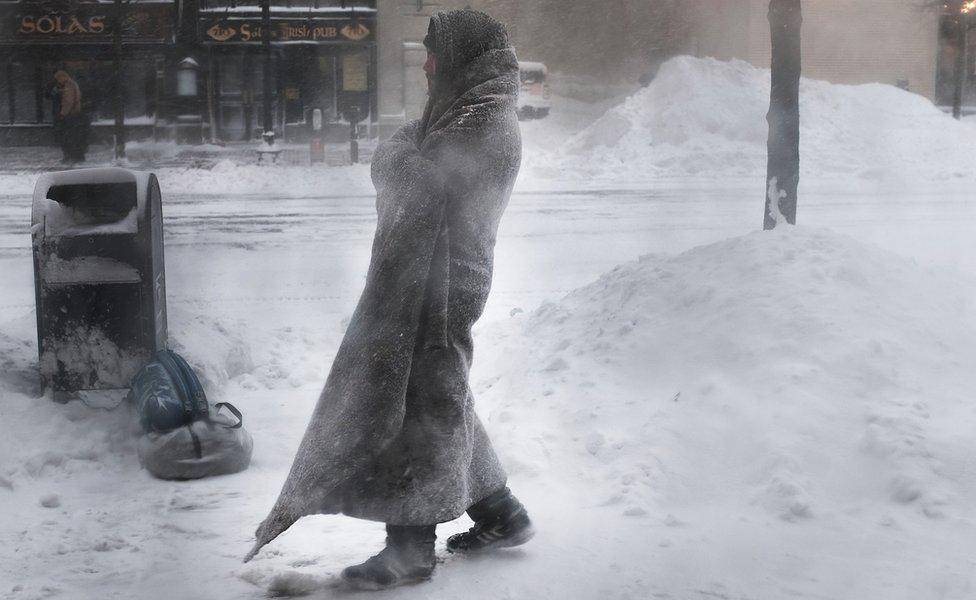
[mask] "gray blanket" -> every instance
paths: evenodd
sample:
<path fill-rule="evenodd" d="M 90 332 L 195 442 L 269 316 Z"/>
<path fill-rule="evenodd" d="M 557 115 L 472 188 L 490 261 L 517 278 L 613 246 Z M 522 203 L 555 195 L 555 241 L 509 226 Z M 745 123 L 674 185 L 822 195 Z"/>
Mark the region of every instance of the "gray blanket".
<path fill-rule="evenodd" d="M 373 154 L 372 175 L 377 191 L 377 225 L 366 283 L 292 467 L 273 510 L 256 531 L 256 542 L 246 561 L 305 514 L 337 513 L 399 525 L 426 525 L 453 520 L 474 503 L 505 485 L 506 476 L 473 409 L 468 377 L 473 351 L 470 328 L 482 313 L 490 287 L 496 231 L 519 169 L 521 142 L 515 110 L 519 79 L 517 60 L 502 26 L 479 12 L 466 10 L 439 13 L 431 19 L 436 34 L 439 68 L 424 117 L 403 127 Z"/>

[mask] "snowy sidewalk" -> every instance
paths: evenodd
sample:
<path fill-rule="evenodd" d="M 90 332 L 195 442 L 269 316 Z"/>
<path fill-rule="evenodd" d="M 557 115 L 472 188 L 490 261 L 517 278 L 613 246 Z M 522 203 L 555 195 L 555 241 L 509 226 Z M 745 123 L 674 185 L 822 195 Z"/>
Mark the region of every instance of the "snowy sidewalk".
<path fill-rule="evenodd" d="M 974 377 L 967 358 L 976 356 L 972 281 L 828 231 L 804 227 L 738 236 L 673 255 L 654 255 L 623 265 L 569 295 L 478 329 L 472 386 L 480 413 L 510 474 L 510 484 L 531 510 L 540 533 L 529 545 L 516 550 L 469 558 L 447 555 L 442 540 L 469 524 L 464 518 L 439 529 L 439 567 L 431 583 L 381 594 L 389 598 L 717 598 L 759 600 L 777 598 L 875 600 L 972 597 L 976 513 Z M 37 398 L 33 315 L 4 323 L 0 333 L 2 411 L 0 493 L 14 509 L 0 513 L 0 594 L 9 599 L 123 597 L 214 600 L 309 594 L 314 598 L 345 596 L 336 578 L 341 567 L 361 560 L 382 546 L 383 526 L 336 516 L 307 517 L 245 566 L 239 562 L 283 479 L 341 335 L 341 322 L 313 332 L 287 323 L 310 312 L 297 304 L 282 304 L 294 315 L 246 321 L 221 316 L 222 304 L 172 311 L 171 334 L 211 386 L 213 398 L 234 401 L 255 438 L 255 459 L 249 471 L 231 476 L 184 483 L 154 481 L 136 462 L 131 419 L 125 411 L 104 412 Z"/>

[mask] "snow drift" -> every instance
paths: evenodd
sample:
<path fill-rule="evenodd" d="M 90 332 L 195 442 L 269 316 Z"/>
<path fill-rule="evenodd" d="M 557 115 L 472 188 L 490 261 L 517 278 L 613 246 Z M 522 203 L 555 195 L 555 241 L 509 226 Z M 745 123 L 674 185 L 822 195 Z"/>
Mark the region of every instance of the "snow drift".
<path fill-rule="evenodd" d="M 976 483 L 964 477 L 976 452 L 972 392 L 976 385 L 970 362 L 976 354 L 976 321 L 971 307 L 973 283 L 921 267 L 904 258 L 827 231 L 784 227 L 700 247 L 675 256 L 650 256 L 618 268 L 558 302 L 546 304 L 519 323 L 518 337 L 536 344 L 524 354 L 501 362 L 488 396 L 496 399 L 495 423 L 508 412 L 517 423 L 549 423 L 526 442 L 524 429 L 512 434 L 496 423 L 497 433 L 507 437 L 502 449 L 521 441 L 510 461 L 531 463 L 536 474 L 557 461 L 591 483 L 598 502 L 618 506 L 624 515 L 715 504 L 761 507 L 786 521 L 837 515 L 854 504 L 935 518 L 966 515 L 976 502 Z M 508 355 L 514 340 L 495 339 Z M 516 416 L 526 401 L 534 417 Z"/>
<path fill-rule="evenodd" d="M 130 434 L 138 428 L 134 419 L 124 407 L 111 411 L 93 409 L 75 401 L 63 407 L 40 395 L 36 342 L 36 319 L 33 312 L 0 327 L 0 398 L 7 434 L 0 436 L 0 475 L 12 484 L 22 477 L 38 476 L 46 467 L 70 473 L 79 466 L 74 461 L 125 463 L 135 456 Z M 221 398 L 229 379 L 254 370 L 249 343 L 233 331 L 243 327 L 176 309 L 170 312 L 170 345 L 184 355 L 197 373 L 208 394 L 215 400 Z"/>
<path fill-rule="evenodd" d="M 625 180 L 667 177 L 764 176 L 767 128 L 765 117 L 769 104 L 770 71 L 736 60 L 730 62 L 681 56 L 664 63 L 651 85 L 640 90 L 556 149 L 541 144 L 526 153 L 528 170 L 533 176 L 553 178 Z M 923 97 L 889 85 L 877 84 L 849 86 L 802 78 L 800 96 L 801 122 L 801 176 L 811 178 L 859 177 L 870 180 L 898 178 L 909 179 L 972 178 L 976 170 L 976 157 L 968 150 L 976 141 L 976 124 L 955 121 Z"/>
<path fill-rule="evenodd" d="M 488 429 L 517 480 L 552 489 L 558 480 L 579 482 L 568 495 L 601 527 L 631 527 L 649 539 L 647 575 L 671 594 L 691 582 L 722 581 L 719 597 L 778 597 L 786 588 L 799 597 L 886 598 L 885 586 L 906 591 L 904 597 L 938 597 L 927 592 L 941 576 L 952 582 L 945 597 L 964 597 L 967 552 L 957 539 L 940 541 L 971 519 L 976 501 L 974 408 L 976 329 L 972 303 L 974 283 L 829 231 L 787 227 L 702 246 L 676 256 L 650 255 L 614 270 L 593 283 L 485 335 L 479 347 L 494 349 L 475 391 L 488 413 Z"/>

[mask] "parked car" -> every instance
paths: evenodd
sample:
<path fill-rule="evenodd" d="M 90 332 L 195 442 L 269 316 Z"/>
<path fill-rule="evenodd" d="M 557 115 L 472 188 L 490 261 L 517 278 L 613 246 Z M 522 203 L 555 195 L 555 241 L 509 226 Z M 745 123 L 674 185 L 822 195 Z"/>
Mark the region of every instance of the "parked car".
<path fill-rule="evenodd" d="M 521 83 L 518 104 L 518 113 L 520 120 L 536 119 L 548 116 L 550 109 L 550 93 L 548 83 L 548 70 L 545 64 L 538 62 L 519 61 Z"/>

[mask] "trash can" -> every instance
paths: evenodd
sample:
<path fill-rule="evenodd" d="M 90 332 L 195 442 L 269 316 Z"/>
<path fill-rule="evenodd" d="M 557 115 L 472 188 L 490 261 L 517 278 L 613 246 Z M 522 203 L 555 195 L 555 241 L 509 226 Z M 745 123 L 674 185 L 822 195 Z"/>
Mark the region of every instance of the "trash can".
<path fill-rule="evenodd" d="M 121 399 L 135 374 L 158 351 L 166 347 L 167 333 L 161 199 L 158 182 L 155 175 L 118 168 L 77 169 L 42 175 L 35 186 L 32 211 L 32 239 L 41 384 L 53 389 L 55 399 L 63 401 L 90 390 L 112 391 Z"/>

